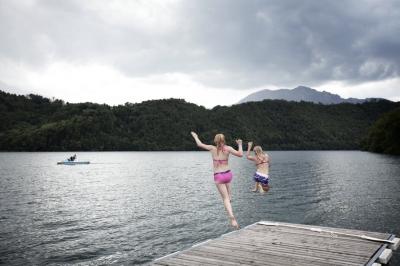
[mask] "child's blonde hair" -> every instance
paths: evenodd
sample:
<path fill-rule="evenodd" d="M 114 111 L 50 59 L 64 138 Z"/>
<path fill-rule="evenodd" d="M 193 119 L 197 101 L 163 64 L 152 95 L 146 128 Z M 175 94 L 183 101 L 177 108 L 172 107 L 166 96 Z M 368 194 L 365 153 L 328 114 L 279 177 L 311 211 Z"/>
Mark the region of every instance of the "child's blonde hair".
<path fill-rule="evenodd" d="M 265 154 L 262 149 L 261 146 L 255 146 L 253 150 L 255 152 L 256 156 L 259 159 L 257 160 L 263 161 L 265 157 Z"/>

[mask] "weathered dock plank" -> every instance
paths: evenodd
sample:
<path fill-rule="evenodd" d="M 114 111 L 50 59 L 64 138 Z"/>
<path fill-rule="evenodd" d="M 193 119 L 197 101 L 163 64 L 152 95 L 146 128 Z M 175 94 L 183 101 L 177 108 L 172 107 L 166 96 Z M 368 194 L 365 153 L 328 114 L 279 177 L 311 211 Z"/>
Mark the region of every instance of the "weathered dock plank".
<path fill-rule="evenodd" d="M 317 252 L 313 250 L 304 249 L 298 250 L 289 249 L 286 247 L 266 247 L 264 251 L 254 251 L 254 247 L 248 248 L 248 245 L 237 245 L 230 243 L 230 245 L 219 245 L 221 244 L 209 245 L 213 248 L 218 247 L 222 247 L 226 250 L 229 250 L 229 252 L 225 252 L 226 254 L 230 254 L 234 257 L 234 254 L 241 254 L 243 250 L 247 250 L 254 257 L 258 257 L 262 255 L 267 255 L 266 258 L 271 255 L 275 255 L 280 256 L 284 255 L 286 260 L 289 258 L 293 258 L 293 260 L 298 261 L 300 260 L 305 261 L 310 260 L 315 261 L 319 261 L 328 263 L 336 261 L 346 262 L 353 263 L 358 263 L 366 259 L 358 256 L 347 256 L 344 254 L 337 253 L 335 254 L 328 252 Z"/>
<path fill-rule="evenodd" d="M 225 265 L 229 266 L 236 265 L 298 265 L 302 266 L 311 265 L 361 265 L 372 264 L 382 253 L 390 243 L 385 243 L 379 240 L 365 239 L 358 237 L 377 238 L 383 240 L 391 240 L 395 238 L 391 234 L 366 231 L 284 223 L 259 222 L 242 229 L 205 242 L 194 246 L 184 251 L 178 252 L 154 261 L 153 265 Z"/>

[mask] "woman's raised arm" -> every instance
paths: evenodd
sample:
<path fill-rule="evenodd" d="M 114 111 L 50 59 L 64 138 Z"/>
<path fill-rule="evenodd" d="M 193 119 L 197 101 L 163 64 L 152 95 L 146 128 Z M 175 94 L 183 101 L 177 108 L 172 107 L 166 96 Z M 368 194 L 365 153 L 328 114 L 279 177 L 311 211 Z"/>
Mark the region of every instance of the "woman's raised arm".
<path fill-rule="evenodd" d="M 234 155 L 238 157 L 242 157 L 243 156 L 242 141 L 243 140 L 239 139 L 235 141 L 238 145 L 238 150 L 236 150 L 231 147 L 229 147 L 229 152 Z"/>
<path fill-rule="evenodd" d="M 198 136 L 195 132 L 192 131 L 191 134 L 195 141 L 197 145 L 197 146 L 201 148 L 209 151 L 212 150 L 213 146 L 211 145 L 203 144 L 200 140 Z"/>

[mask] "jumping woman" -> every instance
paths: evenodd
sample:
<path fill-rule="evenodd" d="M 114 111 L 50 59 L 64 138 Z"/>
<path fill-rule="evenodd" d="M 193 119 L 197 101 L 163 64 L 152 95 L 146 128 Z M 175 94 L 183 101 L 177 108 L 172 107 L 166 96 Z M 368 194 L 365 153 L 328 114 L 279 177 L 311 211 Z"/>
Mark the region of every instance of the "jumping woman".
<path fill-rule="evenodd" d="M 229 167 L 228 162 L 229 154 L 232 154 L 238 157 L 243 157 L 242 140 L 238 139 L 236 142 L 238 146 L 238 150 L 236 150 L 230 146 L 225 145 L 225 138 L 223 134 L 217 134 L 214 139 L 215 146 L 211 145 L 204 144 L 199 140 L 198 136 L 195 132 L 191 132 L 191 136 L 192 135 L 198 147 L 210 151 L 212 156 L 213 162 L 214 177 L 214 181 L 219 192 L 221 196 L 226 210 L 230 220 L 230 224 L 236 229 L 240 228 L 234 216 L 231 204 L 231 187 L 232 173 Z"/>
<path fill-rule="evenodd" d="M 265 153 L 263 151 L 261 147 L 262 146 L 255 146 L 253 150 L 255 154 L 255 156 L 251 156 L 250 153 L 251 148 L 253 143 L 249 141 L 247 151 L 246 156 L 247 154 L 247 159 L 253 161 L 255 164 L 257 169 L 255 174 L 254 175 L 255 187 L 253 191 L 253 192 L 257 192 L 260 187 L 260 192 L 266 192 L 270 189 L 269 182 L 269 168 L 270 160 L 269 156 Z"/>

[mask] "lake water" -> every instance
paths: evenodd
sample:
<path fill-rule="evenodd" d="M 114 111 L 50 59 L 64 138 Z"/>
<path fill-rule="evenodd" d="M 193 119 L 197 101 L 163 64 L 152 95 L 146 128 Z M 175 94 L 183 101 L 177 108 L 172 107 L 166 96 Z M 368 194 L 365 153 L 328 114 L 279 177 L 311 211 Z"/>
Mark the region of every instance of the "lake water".
<path fill-rule="evenodd" d="M 91 160 L 91 165 L 62 166 L 55 163 L 72 154 L 51 152 L 53 153 L 0 153 L 0 264 L 13 265 L 37 264 L 44 265 L 72 264 L 91 265 L 116 264 L 143 264 L 170 253 L 187 248 L 193 244 L 231 231 L 222 202 L 213 182 L 210 153 L 201 152 L 78 152 L 78 160 Z M 270 175 L 272 188 L 267 194 L 252 193 L 254 166 L 244 158 L 231 158 L 230 162 L 234 175 L 233 184 L 233 208 L 238 221 L 242 227 L 261 220 L 268 220 L 367 230 L 400 234 L 400 158 L 357 151 L 274 151 L 269 153 L 272 159 Z M 392 260 L 392 265 L 400 264 L 399 251 Z"/>

